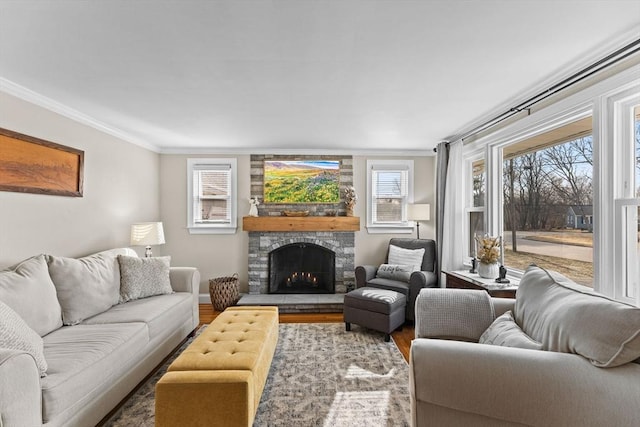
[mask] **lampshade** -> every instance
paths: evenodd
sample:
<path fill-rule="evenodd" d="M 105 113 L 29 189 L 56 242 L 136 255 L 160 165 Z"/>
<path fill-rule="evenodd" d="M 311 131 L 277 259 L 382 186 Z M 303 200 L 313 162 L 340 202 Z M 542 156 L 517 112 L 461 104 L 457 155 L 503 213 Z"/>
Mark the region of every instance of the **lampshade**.
<path fill-rule="evenodd" d="M 407 204 L 407 219 L 411 221 L 426 221 L 430 219 L 430 204 Z"/>
<path fill-rule="evenodd" d="M 133 246 L 137 245 L 142 246 L 146 246 L 164 244 L 165 240 L 162 222 L 147 222 L 145 223 L 136 223 L 131 226 L 130 244 Z"/>

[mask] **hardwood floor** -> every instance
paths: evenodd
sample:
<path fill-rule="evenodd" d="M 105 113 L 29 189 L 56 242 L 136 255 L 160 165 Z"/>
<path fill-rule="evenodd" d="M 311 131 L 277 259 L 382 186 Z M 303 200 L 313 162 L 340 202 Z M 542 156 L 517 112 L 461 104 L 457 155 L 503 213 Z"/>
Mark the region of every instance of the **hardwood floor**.
<path fill-rule="evenodd" d="M 279 315 L 280 323 L 343 323 L 343 317 L 342 313 L 283 313 Z M 402 330 L 397 330 L 391 334 L 394 341 L 406 360 L 408 361 L 411 342 L 414 337 L 414 327 L 412 324 L 403 326 Z M 200 324 L 207 324 L 213 321 L 220 312 L 214 311 L 210 304 L 199 304 L 199 312 Z"/>

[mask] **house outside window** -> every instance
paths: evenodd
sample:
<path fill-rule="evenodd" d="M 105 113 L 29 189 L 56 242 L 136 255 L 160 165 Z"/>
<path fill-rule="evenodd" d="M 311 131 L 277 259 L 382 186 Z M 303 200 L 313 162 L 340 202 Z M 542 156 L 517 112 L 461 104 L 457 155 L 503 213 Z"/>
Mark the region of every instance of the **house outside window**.
<path fill-rule="evenodd" d="M 367 160 L 367 228 L 369 233 L 409 233 L 413 231 L 413 226 L 407 219 L 407 205 L 413 201 L 413 160 Z"/>
<path fill-rule="evenodd" d="M 191 234 L 234 234 L 237 229 L 237 160 L 233 158 L 194 158 L 187 159 L 188 229 Z"/>

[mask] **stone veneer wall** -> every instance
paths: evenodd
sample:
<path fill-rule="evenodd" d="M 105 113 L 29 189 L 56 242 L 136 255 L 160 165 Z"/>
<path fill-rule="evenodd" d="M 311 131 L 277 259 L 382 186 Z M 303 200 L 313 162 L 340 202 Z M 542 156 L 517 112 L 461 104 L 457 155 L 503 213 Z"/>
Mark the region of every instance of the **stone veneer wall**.
<path fill-rule="evenodd" d="M 320 156 L 300 155 L 296 156 L 274 155 L 251 155 L 251 197 L 258 197 L 261 203 L 258 207 L 259 216 L 280 216 L 283 210 L 308 210 L 311 216 L 318 215 L 324 215 L 324 210 L 333 209 L 337 210 L 339 216 L 345 216 L 346 208 L 343 198 L 342 187 L 353 185 L 353 163 L 352 156 Z M 340 160 L 340 175 L 341 201 L 337 204 L 262 204 L 263 196 L 264 160 Z M 306 231 L 304 232 L 249 232 L 248 276 L 250 294 L 268 294 L 269 266 L 269 253 L 273 250 L 287 244 L 300 242 L 313 243 L 331 250 L 336 253 L 335 280 L 336 293 L 344 293 L 349 288 L 355 286 L 355 232 L 320 232 Z"/>

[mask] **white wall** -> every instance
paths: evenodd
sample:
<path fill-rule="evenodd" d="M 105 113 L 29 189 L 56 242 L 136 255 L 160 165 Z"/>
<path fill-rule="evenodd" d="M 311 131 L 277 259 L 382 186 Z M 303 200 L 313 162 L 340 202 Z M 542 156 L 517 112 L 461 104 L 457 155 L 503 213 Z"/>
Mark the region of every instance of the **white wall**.
<path fill-rule="evenodd" d="M 41 253 L 75 257 L 114 247 L 128 246 L 130 225 L 134 222 L 159 220 L 159 154 L 146 150 L 37 106 L 4 93 L 0 91 L 0 127 L 82 150 L 85 156 L 84 173 L 84 196 L 80 198 L 9 192 L 0 192 L 0 269 L 16 263 L 23 259 Z M 163 252 L 160 246 L 154 253 Z"/>
<path fill-rule="evenodd" d="M 202 295 L 208 293 L 208 282 L 210 278 L 238 273 L 241 292 L 248 292 L 248 233 L 242 230 L 242 217 L 248 215 L 250 191 L 250 155 L 229 156 L 238 158 L 238 178 L 239 224 L 237 233 L 230 235 L 190 235 L 187 229 L 186 194 L 187 184 L 186 159 L 197 155 L 168 155 L 161 155 L 160 166 L 160 211 L 165 230 L 166 243 L 163 247 L 164 253 L 172 256 L 172 265 L 193 266 L 200 270 L 202 279 L 200 291 Z M 361 231 L 356 233 L 356 265 L 381 263 L 385 255 L 389 239 L 393 237 L 415 237 L 415 233 L 398 235 L 382 234 L 367 234 L 366 227 L 365 193 L 366 189 L 366 161 L 368 157 L 354 156 L 354 185 L 359 196 L 359 200 L 354 213 L 361 218 Z M 434 157 L 415 157 L 414 161 L 415 187 L 415 201 L 429 203 L 434 206 Z M 434 221 L 421 224 L 421 238 L 434 238 Z M 206 157 L 226 157 L 216 155 Z"/>

